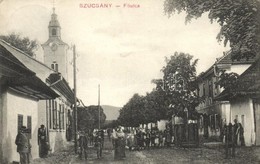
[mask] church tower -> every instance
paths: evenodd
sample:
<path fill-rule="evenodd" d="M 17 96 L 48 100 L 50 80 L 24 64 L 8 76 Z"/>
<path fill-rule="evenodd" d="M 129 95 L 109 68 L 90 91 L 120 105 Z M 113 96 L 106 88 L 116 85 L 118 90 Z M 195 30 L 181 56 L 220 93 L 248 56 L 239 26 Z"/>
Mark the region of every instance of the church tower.
<path fill-rule="evenodd" d="M 56 71 L 61 73 L 64 78 L 68 81 L 68 61 L 67 63 L 68 58 L 67 53 L 69 46 L 61 40 L 61 27 L 57 18 L 57 14 L 55 12 L 55 8 L 53 8 L 53 12 L 51 16 L 51 20 L 50 20 L 48 28 L 49 33 L 49 37 L 48 39 L 42 46 L 44 53 L 44 64 L 45 64 L 50 67 Z"/>

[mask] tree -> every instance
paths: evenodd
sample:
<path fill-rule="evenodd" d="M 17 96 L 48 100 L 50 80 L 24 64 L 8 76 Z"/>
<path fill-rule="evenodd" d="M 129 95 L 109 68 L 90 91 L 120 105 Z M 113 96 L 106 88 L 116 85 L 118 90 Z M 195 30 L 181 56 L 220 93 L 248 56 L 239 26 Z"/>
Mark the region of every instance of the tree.
<path fill-rule="evenodd" d="M 36 56 L 35 55 L 35 50 L 39 49 L 38 48 L 38 45 L 36 40 L 31 40 L 27 37 L 23 37 L 23 39 L 19 34 L 13 33 L 12 33 L 8 35 L 1 35 L 0 38 L 1 39 L 7 42 L 13 46 L 21 50 L 32 57 Z"/>
<path fill-rule="evenodd" d="M 126 103 L 120 111 L 119 117 L 118 118 L 119 124 L 124 125 L 122 126 L 136 127 L 145 122 L 144 117 L 145 119 L 144 112 L 144 97 L 137 94 L 134 94 L 132 98 Z"/>
<path fill-rule="evenodd" d="M 238 84 L 237 83 L 239 75 L 238 74 L 233 72 L 229 73 L 224 72 L 226 71 L 221 71 L 220 73 L 219 80 L 216 84 L 225 89 L 230 91 L 237 87 Z"/>
<path fill-rule="evenodd" d="M 106 119 L 106 116 L 102 107 L 100 105 L 100 117 L 99 114 L 99 107 L 94 105 L 92 105 L 87 108 L 89 114 L 90 114 L 92 118 L 93 119 L 89 121 L 91 121 L 93 126 L 91 127 L 94 128 L 99 128 L 98 126 L 99 124 L 99 117 L 100 119 L 100 127 L 103 125 Z M 79 118 L 79 115 L 78 116 Z"/>
<path fill-rule="evenodd" d="M 175 52 L 175 54 L 169 58 L 166 58 L 166 65 L 162 69 L 163 74 L 163 79 L 152 80 L 156 85 L 156 90 L 161 92 L 165 92 L 165 101 L 169 109 L 167 114 L 169 119 L 173 114 L 181 117 L 185 117 L 185 110 L 189 111 L 191 117 L 195 112 L 196 114 L 195 108 L 198 104 L 200 100 L 196 92 L 197 88 L 196 71 L 196 67 L 198 60 L 192 61 L 193 56 L 183 53 L 179 53 Z"/>
<path fill-rule="evenodd" d="M 144 98 L 145 100 L 145 121 L 146 123 L 155 122 L 162 119 L 166 119 L 167 117 L 167 108 L 165 96 L 165 92 L 158 90 L 154 89 L 152 92 L 148 93 L 147 94 Z"/>
<path fill-rule="evenodd" d="M 169 16 L 177 12 L 179 13 L 183 11 L 187 12 L 186 18 L 186 22 L 190 22 L 194 18 L 199 18 L 204 13 L 208 12 L 208 16 L 211 22 L 216 21 L 220 24 L 221 28 L 220 32 L 217 36 L 218 41 L 224 41 L 225 46 L 229 41 L 232 53 L 232 58 L 239 60 L 242 58 L 249 58 L 253 57 L 257 55 L 260 49 L 260 0 L 165 0 L 164 5 L 164 9 L 165 13 Z"/>
<path fill-rule="evenodd" d="M 92 116 L 87 108 L 83 107 L 79 107 L 77 108 L 78 122 L 78 130 L 83 131 L 87 131 L 93 127 L 93 123 L 95 123 L 91 120 L 94 120 L 93 116 Z"/>

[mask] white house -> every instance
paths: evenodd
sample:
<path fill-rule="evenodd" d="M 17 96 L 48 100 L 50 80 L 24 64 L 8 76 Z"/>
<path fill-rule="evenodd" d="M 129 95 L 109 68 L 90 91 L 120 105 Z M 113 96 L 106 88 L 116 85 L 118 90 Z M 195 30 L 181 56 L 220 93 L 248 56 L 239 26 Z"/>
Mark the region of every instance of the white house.
<path fill-rule="evenodd" d="M 244 129 L 244 137 L 246 146 L 256 145 L 259 146 L 260 144 L 260 75 L 260 58 L 255 63 L 250 66 L 244 73 L 239 76 L 238 80 L 238 84 L 233 89 L 229 90 L 224 90 L 221 94 L 216 97 L 216 100 L 221 101 L 225 100 L 230 102 L 230 116 L 232 120 L 237 119 L 239 123 L 241 123 Z"/>
<path fill-rule="evenodd" d="M 15 57 L 15 52 L 11 52 L 5 48 L 1 43 L 0 45 L 0 163 L 9 163 L 13 161 L 19 161 L 19 155 L 16 151 L 15 139 L 19 129 L 22 126 L 26 126 L 28 129 L 28 134 L 32 147 L 31 152 L 32 156 L 38 156 L 38 143 L 37 139 L 38 125 L 38 103 L 40 100 L 53 99 L 59 96 L 51 89 L 41 80 L 37 77 L 35 73 L 29 69 Z"/>
<path fill-rule="evenodd" d="M 220 71 L 225 70 L 227 73 L 234 72 L 240 75 L 253 63 L 255 59 L 248 59 L 250 60 L 242 59 L 240 61 L 232 60 L 230 52 L 224 54 L 222 57 L 218 58 L 214 65 L 212 65 L 209 69 L 202 73 L 198 76 L 199 86 L 198 94 L 203 100 L 195 109 L 201 114 L 199 122 L 199 132 L 200 136 L 204 136 L 205 138 L 214 137 L 219 138 L 223 124 L 226 123 L 232 122 L 230 111 L 230 105 L 229 101 L 218 101 L 213 98 L 217 97 L 223 90 L 223 88 L 216 84 L 219 79 L 218 75 Z"/>

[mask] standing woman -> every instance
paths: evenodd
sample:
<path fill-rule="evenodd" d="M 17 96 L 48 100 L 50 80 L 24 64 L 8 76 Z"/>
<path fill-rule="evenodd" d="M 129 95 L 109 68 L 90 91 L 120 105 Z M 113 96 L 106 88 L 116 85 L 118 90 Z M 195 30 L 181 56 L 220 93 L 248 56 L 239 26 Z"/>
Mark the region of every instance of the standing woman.
<path fill-rule="evenodd" d="M 47 133 L 44 125 L 41 125 L 39 129 L 38 130 L 38 138 L 39 152 L 39 156 L 40 158 L 44 158 L 47 157 L 48 153 L 48 148 L 49 150 L 48 146 L 47 141 L 48 143 L 47 137 Z"/>
<path fill-rule="evenodd" d="M 244 131 L 243 127 L 241 123 L 238 123 L 238 127 L 236 133 L 236 134 L 238 137 L 237 138 L 237 142 L 238 146 L 245 146 L 244 135 Z"/>
<path fill-rule="evenodd" d="M 125 149 L 125 135 L 123 131 L 122 127 L 119 127 L 117 130 L 116 134 L 115 143 L 115 150 L 114 159 L 117 160 L 123 159 L 126 158 Z"/>

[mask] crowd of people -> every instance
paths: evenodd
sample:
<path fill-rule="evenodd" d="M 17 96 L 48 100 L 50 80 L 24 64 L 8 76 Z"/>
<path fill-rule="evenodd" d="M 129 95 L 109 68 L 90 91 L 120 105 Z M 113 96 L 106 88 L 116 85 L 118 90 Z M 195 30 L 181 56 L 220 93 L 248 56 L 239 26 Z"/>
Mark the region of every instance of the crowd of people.
<path fill-rule="evenodd" d="M 78 131 L 78 153 L 80 158 L 88 159 L 88 153 L 89 147 L 93 147 L 96 149 L 97 157 L 98 159 L 102 157 L 102 152 L 104 145 L 104 138 L 106 133 L 108 140 L 112 143 L 114 150 L 114 159 L 118 160 L 126 158 L 125 149 L 129 149 L 129 151 L 149 149 L 151 148 L 170 147 L 173 142 L 174 137 L 173 136 L 169 126 L 168 125 L 164 131 L 158 129 L 156 126 L 151 129 L 146 129 L 137 127 L 125 128 L 120 126 L 113 129 L 112 128 L 104 129 L 96 129 L 87 132 L 83 131 Z M 245 146 L 244 134 L 244 130 L 242 124 L 237 122 L 236 118 L 233 125 L 230 123 L 223 126 L 220 137 L 225 145 L 225 151 L 226 157 L 230 156 L 235 157 L 235 147 L 240 146 Z M 30 162 L 30 158 L 31 146 L 30 141 L 27 135 L 27 130 L 25 126 L 22 126 L 20 129 L 15 141 L 17 147 L 17 151 L 20 155 L 20 161 L 22 164 L 26 164 Z M 49 151 L 51 150 L 49 145 L 48 140 L 46 129 L 44 125 L 42 125 L 38 130 L 39 157 L 43 158 L 47 157 Z"/>
<path fill-rule="evenodd" d="M 162 131 L 155 127 L 155 128 L 150 129 L 136 128 L 129 128 L 125 130 L 126 136 L 126 145 L 127 147 L 130 151 L 135 150 L 140 150 L 154 148 L 167 146 L 168 147 L 171 145 L 173 137 L 172 137 L 171 133 L 170 128 L 166 128 L 166 130 Z"/>

